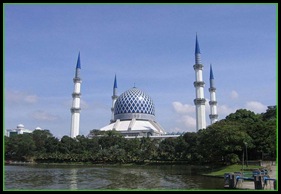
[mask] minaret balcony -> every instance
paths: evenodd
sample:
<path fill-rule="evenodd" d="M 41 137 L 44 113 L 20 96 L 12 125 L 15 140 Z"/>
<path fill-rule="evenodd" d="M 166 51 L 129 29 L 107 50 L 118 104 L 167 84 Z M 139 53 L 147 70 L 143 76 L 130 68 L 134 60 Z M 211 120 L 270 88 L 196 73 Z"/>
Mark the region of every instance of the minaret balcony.
<path fill-rule="evenodd" d="M 210 87 L 209 90 L 209 92 L 215 92 L 216 90 L 216 88 L 214 87 Z"/>
<path fill-rule="evenodd" d="M 201 64 L 197 64 L 193 65 L 194 70 L 202 70 L 204 66 Z"/>
<path fill-rule="evenodd" d="M 72 93 L 72 97 L 75 98 L 80 98 L 81 97 L 81 93 Z"/>
<path fill-rule="evenodd" d="M 194 87 L 204 87 L 205 84 L 204 81 L 195 81 L 194 83 Z"/>
<path fill-rule="evenodd" d="M 81 83 L 82 81 L 80 77 L 75 77 L 74 79 L 73 77 L 73 82 L 76 83 Z"/>
<path fill-rule="evenodd" d="M 71 113 L 80 113 L 81 109 L 82 108 L 73 108 L 72 106 L 71 111 Z"/>
<path fill-rule="evenodd" d="M 112 100 L 117 99 L 119 97 L 117 95 L 113 95 L 112 98 Z"/>
<path fill-rule="evenodd" d="M 217 105 L 217 101 L 209 101 L 209 105 Z"/>
<path fill-rule="evenodd" d="M 218 118 L 218 114 L 210 114 L 209 117 L 211 119 L 217 119 Z"/>
<path fill-rule="evenodd" d="M 198 99 L 194 99 L 194 104 L 197 105 L 205 105 L 206 99 L 202 98 L 196 98 Z"/>

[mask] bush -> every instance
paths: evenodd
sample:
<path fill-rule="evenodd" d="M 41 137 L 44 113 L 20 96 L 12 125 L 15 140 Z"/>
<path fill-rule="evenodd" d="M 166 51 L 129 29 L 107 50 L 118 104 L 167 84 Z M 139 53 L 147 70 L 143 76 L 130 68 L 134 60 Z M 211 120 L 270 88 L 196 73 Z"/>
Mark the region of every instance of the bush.
<path fill-rule="evenodd" d="M 230 164 L 236 164 L 240 162 L 240 160 L 237 154 L 232 153 L 227 155 L 226 156 L 226 162 Z"/>

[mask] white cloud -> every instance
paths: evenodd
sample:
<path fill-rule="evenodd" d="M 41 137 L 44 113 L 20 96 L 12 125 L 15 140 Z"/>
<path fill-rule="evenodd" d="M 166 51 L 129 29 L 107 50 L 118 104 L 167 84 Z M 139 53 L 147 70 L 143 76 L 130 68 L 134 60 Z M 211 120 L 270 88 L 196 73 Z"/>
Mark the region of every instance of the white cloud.
<path fill-rule="evenodd" d="M 54 121 L 59 119 L 59 117 L 54 115 L 41 110 L 37 111 L 36 111 L 31 114 L 31 117 L 36 120 L 41 121 Z"/>
<path fill-rule="evenodd" d="M 27 94 L 26 92 L 16 91 L 7 91 L 5 95 L 5 99 L 8 103 L 15 104 L 15 103 L 18 104 L 33 104 L 37 103 L 38 99 L 38 96 L 33 94 Z"/>
<path fill-rule="evenodd" d="M 28 103 L 33 104 L 37 102 L 38 101 L 38 97 L 35 95 L 27 95 L 26 97 L 25 95 L 24 101 Z"/>
<path fill-rule="evenodd" d="M 192 127 L 192 129 L 196 128 L 196 119 L 193 117 L 189 115 L 185 115 L 181 117 L 181 122 L 185 124 L 184 125 L 187 129 L 191 129 Z"/>
<path fill-rule="evenodd" d="M 172 132 L 182 131 L 195 132 L 196 130 L 196 122 L 195 105 L 182 104 L 181 102 L 173 102 L 172 104 L 173 108 L 177 114 L 176 115 L 176 126 L 172 129 L 173 131 Z M 218 116 L 218 120 L 224 119 L 224 118 L 230 114 L 235 112 L 238 108 L 229 107 L 228 105 L 222 105 L 218 104 L 217 107 Z M 210 112 L 209 99 L 206 99 L 205 107 L 206 121 L 207 127 L 209 123 L 210 122 L 209 117 Z M 256 107 L 258 107 L 257 104 Z"/>
<path fill-rule="evenodd" d="M 187 132 L 195 131 L 196 127 L 196 119 L 194 118 L 195 114 L 195 105 L 185 104 L 176 101 L 172 103 L 173 108 L 177 114 L 176 117 L 177 126 L 174 127 L 172 132 L 178 132 L 189 131 Z"/>
<path fill-rule="evenodd" d="M 238 93 L 234 90 L 230 92 L 232 93 L 230 95 L 231 99 L 237 99 L 239 97 Z"/>
<path fill-rule="evenodd" d="M 228 107 L 227 105 L 218 105 L 217 110 L 218 108 L 218 114 L 221 115 L 225 115 L 226 116 L 230 114 L 230 113 L 234 113 L 237 109 Z"/>
<path fill-rule="evenodd" d="M 247 109 L 252 111 L 256 113 L 261 113 L 266 112 L 267 108 L 268 107 L 259 102 L 255 101 L 249 101 L 251 102 L 247 102 L 245 106 L 246 108 Z"/>
<path fill-rule="evenodd" d="M 180 128 L 176 127 L 170 131 L 173 132 L 184 132 L 186 131 Z"/>
<path fill-rule="evenodd" d="M 176 102 L 178 101 L 174 102 L 173 101 L 172 105 L 175 111 L 180 114 L 190 113 L 194 113 L 195 111 L 195 109 L 193 105 L 185 104 L 180 103 L 182 102 Z"/>

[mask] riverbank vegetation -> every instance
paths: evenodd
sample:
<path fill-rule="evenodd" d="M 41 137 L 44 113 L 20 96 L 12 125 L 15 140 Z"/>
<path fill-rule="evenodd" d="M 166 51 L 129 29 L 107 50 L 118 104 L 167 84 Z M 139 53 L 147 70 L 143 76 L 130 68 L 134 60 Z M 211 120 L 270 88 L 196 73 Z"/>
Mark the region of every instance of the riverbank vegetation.
<path fill-rule="evenodd" d="M 243 172 L 248 172 L 252 173 L 253 170 L 258 170 L 262 169 L 261 166 L 255 165 L 248 165 L 248 167 L 245 167 L 245 168 L 239 164 L 234 164 L 226 166 L 222 166 L 219 168 L 215 169 L 211 169 L 211 172 L 207 173 L 205 172 L 201 174 L 203 175 L 215 177 L 224 177 L 225 172 L 226 173 Z"/>
<path fill-rule="evenodd" d="M 197 132 L 187 132 L 176 138 L 156 139 L 144 137 L 140 138 L 126 139 L 117 132 L 113 131 L 102 132 L 97 130 L 92 130 L 88 137 L 80 136 L 73 138 L 64 135 L 61 139 L 56 138 L 47 130 L 36 130 L 31 133 L 16 135 L 10 137 L 4 136 L 5 160 L 24 161 L 30 161 L 38 163 L 80 163 L 103 164 L 139 164 L 152 163 L 156 164 L 181 163 L 200 165 L 206 164 L 223 165 L 237 164 L 247 160 L 261 160 L 268 159 L 275 160 L 276 156 L 276 106 L 269 106 L 265 113 L 257 114 L 245 109 L 240 109 L 221 120 Z"/>

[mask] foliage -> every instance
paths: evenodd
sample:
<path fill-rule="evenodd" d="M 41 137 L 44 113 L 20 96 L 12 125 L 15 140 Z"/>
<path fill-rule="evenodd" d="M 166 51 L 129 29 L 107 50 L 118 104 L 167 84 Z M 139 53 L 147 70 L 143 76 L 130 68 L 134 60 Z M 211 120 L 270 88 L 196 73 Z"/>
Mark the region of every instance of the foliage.
<path fill-rule="evenodd" d="M 208 127 L 204 130 L 200 130 L 198 133 L 200 145 L 198 145 L 198 152 L 205 157 L 205 162 L 220 162 L 231 163 L 231 159 L 229 158 L 229 154 L 237 154 L 237 158 L 239 153 L 243 152 L 244 142 L 248 142 L 248 147 L 253 147 L 252 139 L 245 131 L 241 130 L 239 126 L 231 121 L 230 122 L 222 121 L 223 122 L 218 122 Z M 234 161 L 237 162 L 239 161 Z"/>
<path fill-rule="evenodd" d="M 271 120 L 276 121 L 276 106 L 268 106 L 268 108 L 265 113 L 262 113 L 261 115 L 263 120 L 268 121 L 266 120 Z"/>
<path fill-rule="evenodd" d="M 36 148 L 35 143 L 32 138 L 32 136 L 33 135 L 25 133 L 27 134 L 21 134 L 10 137 L 5 137 L 5 159 L 25 160 L 29 160 L 29 158 L 33 156 L 35 153 Z"/>
<path fill-rule="evenodd" d="M 121 134 L 116 131 L 106 131 L 92 130 L 87 137 L 79 136 L 72 138 L 68 136 L 64 136 L 60 139 L 56 138 L 47 130 L 36 130 L 32 133 L 12 136 L 4 138 L 5 144 L 5 160 L 34 160 L 38 162 L 70 162 L 115 163 L 143 163 L 148 161 L 167 162 L 179 162 L 183 161 L 190 164 L 202 164 L 206 163 L 217 164 L 236 164 L 245 159 L 246 153 L 249 160 L 258 160 L 262 159 L 266 156 L 270 156 L 274 160 L 277 154 L 276 149 L 277 136 L 276 129 L 276 106 L 269 106 L 266 112 L 261 114 L 255 114 L 254 112 L 244 109 L 240 109 L 235 112 L 230 114 L 225 118 L 197 132 L 187 132 L 176 138 L 156 139 L 145 137 L 141 138 L 125 139 Z"/>

